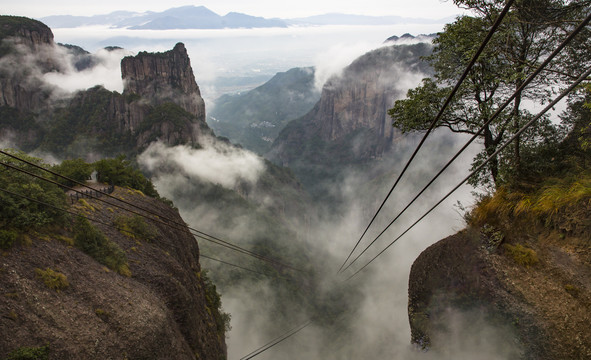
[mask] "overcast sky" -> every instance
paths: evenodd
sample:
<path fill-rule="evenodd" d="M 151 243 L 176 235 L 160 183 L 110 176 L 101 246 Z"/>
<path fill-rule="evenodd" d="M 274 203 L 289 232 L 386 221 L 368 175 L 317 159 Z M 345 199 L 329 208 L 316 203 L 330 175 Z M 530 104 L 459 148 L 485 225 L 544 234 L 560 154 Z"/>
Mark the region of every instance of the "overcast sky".
<path fill-rule="evenodd" d="M 43 0 L 0 0 L 0 11 L 6 15 L 15 15 L 39 18 L 50 15 L 90 15 L 105 14 L 118 10 L 125 10 L 138 12 L 153 11 L 161 11 L 174 7 L 189 5 L 204 6 L 221 15 L 233 11 L 255 16 L 289 18 L 308 16 L 329 13 L 341 13 L 378 16 L 383 15 L 392 15 L 438 19 L 458 14 L 459 10 L 451 0 L 366 0 L 362 1 L 338 0 L 299 0 L 295 1 L 259 0 L 202 0 L 198 1 L 184 0 L 171 0 L 167 1 L 155 0 L 102 0 L 98 1 L 58 0 L 53 1 Z"/>

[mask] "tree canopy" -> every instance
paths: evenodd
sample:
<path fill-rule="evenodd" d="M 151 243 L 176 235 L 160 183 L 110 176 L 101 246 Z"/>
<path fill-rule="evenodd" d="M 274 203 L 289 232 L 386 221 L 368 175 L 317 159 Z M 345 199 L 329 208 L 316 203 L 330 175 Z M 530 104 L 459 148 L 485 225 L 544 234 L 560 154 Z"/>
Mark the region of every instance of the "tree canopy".
<path fill-rule="evenodd" d="M 589 12 L 591 1 L 535 0 L 517 0 L 477 61 L 436 126 L 445 128 L 458 133 L 476 134 L 486 121 L 521 87 L 528 75 L 536 69 L 568 34 Z M 426 130 L 441 108 L 444 102 L 500 13 L 505 1 L 493 0 L 455 0 L 456 5 L 471 10 L 474 16 L 461 16 L 454 22 L 447 25 L 434 41 L 434 52 L 427 59 L 435 72 L 435 77 L 425 79 L 417 88 L 409 90 L 406 99 L 397 101 L 389 113 L 393 120 L 393 125 L 405 132 Z M 533 116 L 523 104 L 549 102 L 554 93 L 588 66 L 591 46 L 588 41 L 589 30 L 585 29 L 543 72 L 522 91 L 518 92 L 511 102 L 478 136 L 484 146 L 482 152 L 474 158 L 473 167 L 478 166 Z M 472 179 L 470 183 L 494 187 L 508 181 L 522 171 L 522 152 L 542 141 L 558 138 L 560 131 L 546 118 L 542 118 L 537 124 L 517 139 L 511 149 L 507 148 L 488 164 L 488 171 Z"/>

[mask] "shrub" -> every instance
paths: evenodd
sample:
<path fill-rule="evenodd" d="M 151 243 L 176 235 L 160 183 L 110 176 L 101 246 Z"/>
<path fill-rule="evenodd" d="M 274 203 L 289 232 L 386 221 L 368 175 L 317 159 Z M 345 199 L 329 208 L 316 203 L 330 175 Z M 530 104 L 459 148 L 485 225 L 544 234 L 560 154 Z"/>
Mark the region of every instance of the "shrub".
<path fill-rule="evenodd" d="M 50 268 L 46 268 L 46 270 L 42 270 L 36 267 L 35 272 L 39 278 L 43 281 L 48 288 L 53 289 L 57 291 L 63 290 L 69 286 L 69 282 L 67 281 L 67 277 L 63 274 L 55 271 Z"/>
<path fill-rule="evenodd" d="M 88 220 L 79 216 L 76 220 L 74 226 L 74 242 L 77 247 L 100 263 L 117 272 L 125 276 L 131 276 L 128 265 L 126 256 L 122 249 L 115 243 L 111 241 L 99 230 L 90 224 Z"/>
<path fill-rule="evenodd" d="M 537 254 L 533 249 L 524 246 L 520 244 L 513 245 L 509 244 L 505 244 L 504 248 L 514 260 L 514 261 L 523 266 L 529 267 L 534 265 L 538 263 L 539 261 Z"/>
<path fill-rule="evenodd" d="M 221 295 L 217 291 L 215 284 L 208 278 L 206 271 L 203 271 L 200 276 L 204 283 L 205 287 L 205 295 L 207 304 L 206 304 L 209 311 L 215 319 L 218 334 L 223 336 L 227 331 L 231 330 L 231 326 L 230 323 L 231 319 L 231 315 L 223 311 L 222 306 L 221 299 Z"/>
<path fill-rule="evenodd" d="M 15 231 L 5 230 L 0 230 L 0 249 L 5 250 L 7 250 L 11 248 L 17 237 L 17 233 Z"/>
<path fill-rule="evenodd" d="M 49 360 L 49 344 L 41 347 L 22 347 L 13 351 L 9 353 L 5 360 Z"/>
<path fill-rule="evenodd" d="M 124 233 L 123 234 L 132 238 L 138 238 L 148 241 L 153 241 L 156 236 L 156 229 L 145 221 L 143 217 L 136 215 L 132 216 L 118 216 L 114 222 L 120 232 Z"/>
<path fill-rule="evenodd" d="M 0 192 L 0 230 L 14 230 L 18 232 L 28 230 L 36 230 L 47 225 L 63 225 L 68 217 L 66 213 L 57 209 L 66 207 L 66 197 L 63 191 L 57 186 L 13 169 L 4 169 L 0 173 L 0 187 L 14 193 L 22 195 L 40 202 L 46 203 L 56 208 L 52 208 L 30 200 L 4 192 Z M 32 166 L 2 154 L 0 158 L 1 162 L 9 164 L 35 174 L 46 177 L 47 173 Z M 9 149 L 3 150 L 42 167 L 48 167 L 41 160 L 27 155 L 21 152 Z"/>
<path fill-rule="evenodd" d="M 154 188 L 152 182 L 148 179 L 138 170 L 133 168 L 128 160 L 125 159 L 125 156 L 120 156 L 114 159 L 103 159 L 94 163 L 94 166 L 97 172 L 97 178 L 99 181 L 118 186 L 127 187 L 138 190 L 149 196 L 158 198 L 158 194 Z"/>
<path fill-rule="evenodd" d="M 52 170 L 57 173 L 76 181 L 84 183 L 91 176 L 93 169 L 92 164 L 87 164 L 84 160 L 80 159 L 74 159 L 70 160 L 64 160 L 61 164 L 54 166 Z M 75 183 L 58 177 L 57 181 L 62 184 L 69 186 L 74 186 Z"/>

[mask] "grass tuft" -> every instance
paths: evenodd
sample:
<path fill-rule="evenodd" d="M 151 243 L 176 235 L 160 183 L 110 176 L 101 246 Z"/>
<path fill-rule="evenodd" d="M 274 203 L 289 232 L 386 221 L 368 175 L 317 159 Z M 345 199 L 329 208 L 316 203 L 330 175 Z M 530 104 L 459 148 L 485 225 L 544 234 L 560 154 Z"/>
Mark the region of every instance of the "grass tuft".
<path fill-rule="evenodd" d="M 65 275 L 54 270 L 50 268 L 43 270 L 36 268 L 35 272 L 39 278 L 43 281 L 48 288 L 58 291 L 62 290 L 69 287 L 69 283 Z"/>

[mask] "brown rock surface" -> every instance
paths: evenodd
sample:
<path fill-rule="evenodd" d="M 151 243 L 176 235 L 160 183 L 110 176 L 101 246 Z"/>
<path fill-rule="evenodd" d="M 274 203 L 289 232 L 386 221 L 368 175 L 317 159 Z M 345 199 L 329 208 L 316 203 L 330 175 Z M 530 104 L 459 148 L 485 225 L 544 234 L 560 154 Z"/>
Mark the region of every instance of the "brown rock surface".
<path fill-rule="evenodd" d="M 589 239 L 573 236 L 562 236 L 555 232 L 539 231 L 534 234 L 530 231 L 523 231 L 508 235 L 503 242 L 524 244 L 536 252 L 539 262 L 530 266 L 520 265 L 509 253 L 504 246 L 497 247 L 498 243 L 491 247 L 491 237 L 478 229 L 464 231 L 440 241 L 427 249 L 420 255 L 412 266 L 409 283 L 409 315 L 412 341 L 419 346 L 437 351 L 445 347 L 442 334 L 449 333 L 453 325 L 448 315 L 452 312 L 478 314 L 488 325 L 503 329 L 504 340 L 499 342 L 499 349 L 517 344 L 521 351 L 520 359 L 591 359 L 591 334 L 589 325 L 591 321 L 591 256 Z"/>
<path fill-rule="evenodd" d="M 186 228 L 172 229 L 157 222 L 150 222 L 157 230 L 156 238 L 149 241 L 124 235 L 113 227 L 93 224 L 126 252 L 132 276 L 126 277 L 109 270 L 59 236 L 71 236 L 68 232 L 58 231 L 48 235 L 32 235 L 30 246 L 17 246 L 1 255 L 0 263 L 0 358 L 19 347 L 38 347 L 49 343 L 50 359 L 218 359 L 226 357 L 224 335 L 218 331 L 215 320 L 207 306 L 203 282 L 200 276 L 199 251 L 197 243 Z M 132 190 L 117 188 L 113 194 L 172 219 L 182 222 L 178 212 L 158 200 L 143 196 Z M 85 199 L 95 210 L 81 206 L 89 216 L 111 224 L 116 216 L 129 214 L 92 199 Z M 36 275 L 35 268 L 43 269 L 50 268 L 66 275 L 69 287 L 58 291 L 48 288 Z"/>

